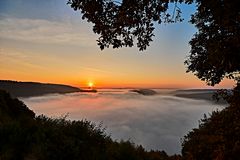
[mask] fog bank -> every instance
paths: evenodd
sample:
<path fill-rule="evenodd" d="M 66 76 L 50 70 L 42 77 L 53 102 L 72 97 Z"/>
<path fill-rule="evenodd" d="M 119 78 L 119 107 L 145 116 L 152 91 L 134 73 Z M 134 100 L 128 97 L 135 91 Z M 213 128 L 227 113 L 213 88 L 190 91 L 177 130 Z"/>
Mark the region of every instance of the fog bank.
<path fill-rule="evenodd" d="M 137 144 L 140 144 L 147 149 L 164 150 L 169 154 L 181 153 L 181 139 L 193 128 L 198 126 L 198 120 L 202 118 L 204 113 L 208 114 L 214 110 L 223 108 L 223 105 L 211 103 L 210 101 L 185 98 L 174 96 L 170 90 L 157 90 L 159 94 L 151 96 L 146 96 L 126 90 L 101 90 L 97 93 L 76 93 L 61 95 L 56 94 L 38 97 L 26 98 L 22 98 L 25 104 L 37 114 L 44 114 L 53 117 L 58 117 L 68 114 L 68 119 L 77 120 L 86 119 L 98 123 L 102 122 L 108 134 L 110 134 L 113 139 L 119 140 L 123 139 L 126 140 L 130 140 Z"/>

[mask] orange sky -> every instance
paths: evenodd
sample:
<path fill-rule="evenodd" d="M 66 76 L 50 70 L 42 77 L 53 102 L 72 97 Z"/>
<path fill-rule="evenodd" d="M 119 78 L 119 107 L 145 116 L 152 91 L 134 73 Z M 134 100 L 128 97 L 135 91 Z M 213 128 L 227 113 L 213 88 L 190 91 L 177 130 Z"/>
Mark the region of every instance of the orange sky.
<path fill-rule="evenodd" d="M 96 44 L 97 35 L 93 34 L 92 29 L 92 25 L 80 19 L 79 13 L 73 11 L 70 7 L 66 5 L 65 0 L 40 1 L 35 0 L 29 1 L 19 0 L 17 4 L 12 1 L 0 1 L 0 79 L 4 79 L 22 81 L 31 81 L 68 84 L 80 87 L 85 87 L 89 81 L 93 82 L 96 87 L 129 87 L 172 88 L 207 88 L 206 84 L 197 79 L 193 74 L 185 72 L 186 68 L 184 61 L 189 53 L 190 48 L 188 42 L 196 31 L 187 21 L 178 24 L 157 26 L 154 39 L 149 48 L 143 52 L 139 52 L 137 48 L 106 49 L 102 52 Z M 233 81 L 224 81 L 219 87 L 233 87 Z M 187 15 L 191 15 L 192 9 L 186 9 Z"/>

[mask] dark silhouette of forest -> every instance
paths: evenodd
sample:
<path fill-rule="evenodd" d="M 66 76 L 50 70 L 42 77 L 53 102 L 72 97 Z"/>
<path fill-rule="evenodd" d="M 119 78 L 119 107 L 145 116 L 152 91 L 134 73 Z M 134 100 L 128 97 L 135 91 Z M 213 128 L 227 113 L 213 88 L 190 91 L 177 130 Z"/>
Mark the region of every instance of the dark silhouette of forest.
<path fill-rule="evenodd" d="M 5 90 L 11 94 L 12 96 L 19 97 L 23 97 L 38 96 L 46 94 L 59 93 L 65 93 L 78 92 L 82 91 L 79 88 L 66 85 L 58 84 L 39 83 L 35 82 L 21 82 L 6 80 L 0 80 L 0 89 Z"/>

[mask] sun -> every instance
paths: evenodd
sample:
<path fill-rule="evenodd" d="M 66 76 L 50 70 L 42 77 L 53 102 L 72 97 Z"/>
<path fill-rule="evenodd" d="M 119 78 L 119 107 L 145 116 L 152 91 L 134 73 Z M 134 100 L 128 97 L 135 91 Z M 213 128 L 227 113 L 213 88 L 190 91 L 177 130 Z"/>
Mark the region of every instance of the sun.
<path fill-rule="evenodd" d="M 88 82 L 88 86 L 89 88 L 93 88 L 94 84 L 93 82 Z"/>

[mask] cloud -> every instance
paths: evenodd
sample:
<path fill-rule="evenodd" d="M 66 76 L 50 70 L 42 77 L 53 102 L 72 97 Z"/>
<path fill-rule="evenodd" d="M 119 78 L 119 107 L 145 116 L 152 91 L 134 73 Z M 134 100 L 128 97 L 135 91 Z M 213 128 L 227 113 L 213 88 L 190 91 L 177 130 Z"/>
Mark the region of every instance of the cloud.
<path fill-rule="evenodd" d="M 96 39 L 95 35 L 89 30 L 89 24 L 83 23 L 75 23 L 67 21 L 52 21 L 40 19 L 31 19 L 11 18 L 10 17 L 1 19 L 0 24 L 0 38 L 21 41 L 31 42 L 35 43 L 52 44 L 67 45 L 90 46 L 96 46 L 94 39 Z"/>

